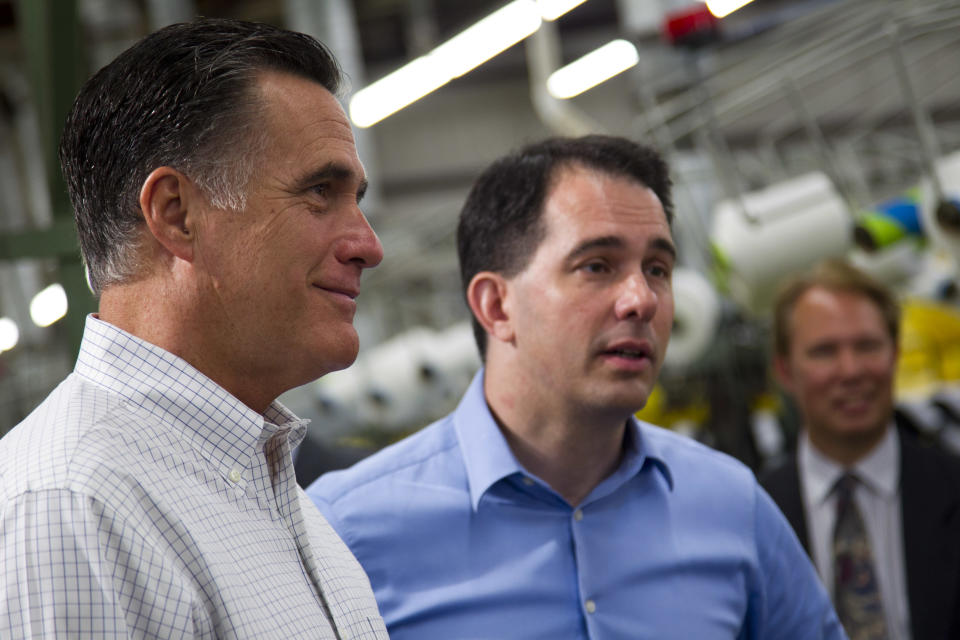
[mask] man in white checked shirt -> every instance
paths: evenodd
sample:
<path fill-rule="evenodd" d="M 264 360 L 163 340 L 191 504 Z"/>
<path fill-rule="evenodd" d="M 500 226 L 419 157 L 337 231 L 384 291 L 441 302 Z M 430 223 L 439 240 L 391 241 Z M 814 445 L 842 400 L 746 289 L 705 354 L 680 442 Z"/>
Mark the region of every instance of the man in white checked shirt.
<path fill-rule="evenodd" d="M 352 325 L 361 272 L 382 260 L 382 248 L 358 206 L 366 183 L 347 119 L 334 97 L 341 74 L 329 51 L 310 37 L 263 25 L 217 19 L 163 28 L 125 52 L 85 84 L 67 120 L 60 153 L 92 287 L 100 297 L 99 314 L 89 317 L 75 371 L 22 423 L 0 442 L 0 638 L 296 638 L 379 639 L 387 637 L 367 580 L 356 561 L 295 483 L 290 451 L 304 437 L 305 425 L 274 400 L 284 391 L 351 364 L 357 354 L 357 335 Z"/>

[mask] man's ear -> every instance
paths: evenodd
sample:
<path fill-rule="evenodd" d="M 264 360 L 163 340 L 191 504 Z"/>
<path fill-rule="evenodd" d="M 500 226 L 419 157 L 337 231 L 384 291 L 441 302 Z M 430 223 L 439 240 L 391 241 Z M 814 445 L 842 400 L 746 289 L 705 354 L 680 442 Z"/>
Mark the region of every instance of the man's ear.
<path fill-rule="evenodd" d="M 201 199 L 199 191 L 189 178 L 174 168 L 163 166 L 153 170 L 147 177 L 142 186 L 139 201 L 141 211 L 151 235 L 172 255 L 188 262 L 193 260 L 197 218 Z"/>
<path fill-rule="evenodd" d="M 476 274 L 469 283 L 466 294 L 467 302 L 477 321 L 492 338 L 508 343 L 514 339 L 514 331 L 509 311 L 508 295 L 509 291 L 508 283 L 503 276 L 494 272 L 484 271 Z"/>

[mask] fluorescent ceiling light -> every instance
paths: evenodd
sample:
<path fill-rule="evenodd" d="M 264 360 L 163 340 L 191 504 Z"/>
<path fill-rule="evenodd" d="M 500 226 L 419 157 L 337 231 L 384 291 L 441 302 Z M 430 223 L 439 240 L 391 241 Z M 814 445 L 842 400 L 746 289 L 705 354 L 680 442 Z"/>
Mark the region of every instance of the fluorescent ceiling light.
<path fill-rule="evenodd" d="M 537 0 L 537 4 L 542 18 L 549 21 L 555 20 L 567 12 L 586 1 L 584 0 Z"/>
<path fill-rule="evenodd" d="M 2 317 L 0 320 L 0 352 L 10 350 L 18 343 L 19 337 L 19 330 L 15 321 L 7 317 Z"/>
<path fill-rule="evenodd" d="M 722 18 L 739 9 L 753 1 L 754 0 L 706 0 L 706 5 L 711 14 L 717 18 Z"/>
<path fill-rule="evenodd" d="M 556 98 L 564 99 L 573 97 L 634 66 L 640 60 L 635 45 L 625 40 L 617 39 L 591 52 L 551 74 L 547 81 L 547 88 L 550 94 Z"/>
<path fill-rule="evenodd" d="M 530 0 L 517 0 L 488 16 L 436 48 L 431 52 L 430 57 L 435 59 L 435 64 L 452 78 L 462 75 L 532 34 L 540 28 L 541 20 L 538 7 Z"/>
<path fill-rule="evenodd" d="M 35 295 L 30 304 L 30 314 L 33 321 L 38 327 L 46 327 L 60 319 L 66 314 L 68 307 L 67 297 L 63 288 L 60 284 L 52 284 Z"/>
<path fill-rule="evenodd" d="M 357 127 L 368 127 L 442 86 L 454 78 L 464 74 L 538 30 L 541 23 L 540 9 L 534 0 L 515 0 L 439 46 L 429 53 L 411 62 L 354 94 L 349 105 L 350 118 Z"/>

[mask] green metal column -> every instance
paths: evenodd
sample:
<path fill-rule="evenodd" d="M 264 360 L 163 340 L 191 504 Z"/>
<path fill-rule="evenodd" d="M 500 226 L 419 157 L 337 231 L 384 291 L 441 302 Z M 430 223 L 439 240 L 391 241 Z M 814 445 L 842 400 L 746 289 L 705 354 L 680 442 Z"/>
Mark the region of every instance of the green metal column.
<path fill-rule="evenodd" d="M 81 29 L 76 0 L 19 0 L 17 16 L 23 49 L 26 53 L 34 100 L 38 112 L 44 155 L 46 175 L 54 219 L 53 227 L 45 230 L 33 230 L 0 238 L 0 259 L 20 257 L 58 257 L 59 277 L 68 298 L 69 309 L 66 317 L 60 323 L 74 353 L 78 350 L 86 314 L 96 309 L 96 301 L 87 287 L 72 221 L 72 210 L 61 174 L 57 157 L 57 147 L 65 118 L 79 89 L 87 74 L 84 53 L 81 46 Z"/>

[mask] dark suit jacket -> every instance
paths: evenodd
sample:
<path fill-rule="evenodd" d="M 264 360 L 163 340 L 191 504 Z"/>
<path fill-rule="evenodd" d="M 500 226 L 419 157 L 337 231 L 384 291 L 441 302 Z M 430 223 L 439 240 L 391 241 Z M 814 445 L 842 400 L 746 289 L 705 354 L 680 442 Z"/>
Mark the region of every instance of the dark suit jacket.
<path fill-rule="evenodd" d="M 914 640 L 960 639 L 960 460 L 932 447 L 922 445 L 901 430 L 901 489 L 905 567 L 912 634 Z M 782 510 L 809 554 L 806 517 L 800 490 L 797 460 L 795 455 L 782 466 L 761 476 L 761 483 Z"/>

